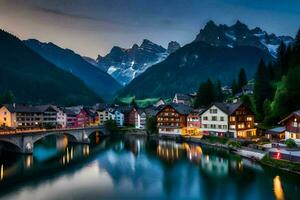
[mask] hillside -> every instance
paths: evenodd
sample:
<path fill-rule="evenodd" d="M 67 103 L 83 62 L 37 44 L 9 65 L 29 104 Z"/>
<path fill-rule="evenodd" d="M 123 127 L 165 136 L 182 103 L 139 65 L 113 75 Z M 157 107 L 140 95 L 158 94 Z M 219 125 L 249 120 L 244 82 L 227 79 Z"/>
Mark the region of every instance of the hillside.
<path fill-rule="evenodd" d="M 234 47 L 220 46 L 213 46 L 203 42 L 194 42 L 181 48 L 169 56 L 167 59 L 160 63 L 151 67 L 145 72 L 133 80 L 129 85 L 124 88 L 120 94 L 120 96 L 136 96 L 137 98 L 156 97 L 169 97 L 174 95 L 174 93 L 179 92 L 184 93 L 196 91 L 200 83 L 210 78 L 213 80 L 221 80 L 223 84 L 230 84 L 239 71 L 242 67 L 246 70 L 248 77 L 253 77 L 258 63 L 260 59 L 268 60 L 272 59 L 269 53 L 259 48 L 252 46 L 238 46 Z"/>
<path fill-rule="evenodd" d="M 12 91 L 16 98 L 17 102 L 28 103 L 48 103 L 67 104 L 71 103 L 84 104 L 96 103 L 100 98 L 93 92 L 79 79 L 70 73 L 60 69 L 47 61 L 29 48 L 20 40 L 14 36 L 4 31 L 0 30 L 0 95 L 9 90 Z"/>
<path fill-rule="evenodd" d="M 116 93 L 122 86 L 113 78 L 110 75 L 89 63 L 82 57 L 71 50 L 61 48 L 56 45 L 52 43 L 43 43 L 37 40 L 30 39 L 23 42 L 30 48 L 47 60 L 60 68 L 69 72 L 81 79 L 87 86 L 97 94 L 101 96 L 107 100 L 112 99 Z"/>

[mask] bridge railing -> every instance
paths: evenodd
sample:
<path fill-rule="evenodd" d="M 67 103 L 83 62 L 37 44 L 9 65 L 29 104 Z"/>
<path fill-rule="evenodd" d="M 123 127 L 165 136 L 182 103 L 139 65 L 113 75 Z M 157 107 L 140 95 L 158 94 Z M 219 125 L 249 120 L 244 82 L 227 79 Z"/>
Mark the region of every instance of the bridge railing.
<path fill-rule="evenodd" d="M 98 128 L 102 128 L 102 126 L 84 126 L 86 127 L 81 127 L 67 128 L 63 128 L 47 129 L 43 128 L 37 129 L 22 129 L 4 130 L 0 130 L 0 135 L 13 135 L 18 134 L 35 133 L 50 132 L 63 131 L 80 130 L 87 129 Z"/>

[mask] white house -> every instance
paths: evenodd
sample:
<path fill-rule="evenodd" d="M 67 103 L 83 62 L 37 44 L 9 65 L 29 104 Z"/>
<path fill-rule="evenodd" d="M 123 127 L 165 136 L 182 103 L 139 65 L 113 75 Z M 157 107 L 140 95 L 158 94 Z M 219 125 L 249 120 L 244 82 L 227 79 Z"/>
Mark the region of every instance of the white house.
<path fill-rule="evenodd" d="M 228 131 L 228 116 L 225 112 L 215 105 L 210 106 L 205 112 L 202 113 L 201 118 L 202 130 L 204 134 L 206 134 L 218 136 L 224 136 Z"/>
<path fill-rule="evenodd" d="M 115 109 L 114 116 L 115 114 L 115 120 L 117 124 L 119 127 L 123 127 L 124 123 L 124 115 L 121 111 L 120 109 Z"/>
<path fill-rule="evenodd" d="M 57 122 L 58 126 L 62 128 L 66 128 L 67 126 L 67 114 L 61 109 L 59 109 L 57 113 Z"/>
<path fill-rule="evenodd" d="M 138 109 L 135 116 L 135 122 L 136 120 L 135 125 L 136 123 L 135 128 L 140 129 L 145 129 L 146 125 L 146 118 L 147 116 L 145 110 L 141 109 Z"/>
<path fill-rule="evenodd" d="M 111 108 L 107 108 L 97 111 L 100 119 L 100 125 L 104 125 L 105 122 L 110 119 L 113 120 L 115 120 L 115 114 L 113 109 Z"/>

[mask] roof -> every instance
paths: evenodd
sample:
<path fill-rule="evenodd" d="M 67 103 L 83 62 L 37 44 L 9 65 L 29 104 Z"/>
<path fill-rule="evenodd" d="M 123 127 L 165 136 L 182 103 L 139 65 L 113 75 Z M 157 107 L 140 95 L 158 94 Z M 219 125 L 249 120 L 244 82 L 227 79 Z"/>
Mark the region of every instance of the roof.
<path fill-rule="evenodd" d="M 64 113 L 66 113 L 66 115 L 71 116 L 72 115 L 76 115 L 76 113 L 69 109 L 65 108 L 63 108 Z"/>
<path fill-rule="evenodd" d="M 35 106 L 28 105 L 16 104 L 4 104 L 3 106 L 7 108 L 10 111 L 8 112 L 14 113 L 18 112 L 19 113 L 41 113 L 41 111 Z"/>
<path fill-rule="evenodd" d="M 269 129 L 265 132 L 269 134 L 274 134 L 274 135 L 282 133 L 287 129 L 285 127 L 281 126 L 282 127 L 277 127 L 270 129 Z"/>
<path fill-rule="evenodd" d="M 205 110 L 206 111 L 211 107 L 214 105 L 215 106 L 221 110 L 225 113 L 229 115 L 233 114 L 242 104 L 243 103 L 239 102 L 237 103 L 214 103 Z"/>
<path fill-rule="evenodd" d="M 191 97 L 189 95 L 177 93 L 175 95 L 177 98 L 177 100 L 190 101 L 191 99 Z"/>
<path fill-rule="evenodd" d="M 296 110 L 298 111 L 295 111 L 289 115 L 279 122 L 280 124 L 287 120 L 291 117 L 293 116 L 297 116 L 300 117 L 300 110 Z"/>
<path fill-rule="evenodd" d="M 35 106 L 36 108 L 42 112 L 44 112 L 49 108 L 51 108 L 57 112 L 59 112 L 59 111 L 58 107 L 57 107 L 53 105 L 38 105 L 40 106 Z"/>
<path fill-rule="evenodd" d="M 164 105 L 163 106 L 156 114 L 157 114 L 165 108 L 169 106 L 171 106 L 173 108 L 179 113 L 183 115 L 187 115 L 191 112 L 192 112 L 193 109 L 189 106 L 181 103 L 177 104 L 176 103 L 173 103 Z"/>

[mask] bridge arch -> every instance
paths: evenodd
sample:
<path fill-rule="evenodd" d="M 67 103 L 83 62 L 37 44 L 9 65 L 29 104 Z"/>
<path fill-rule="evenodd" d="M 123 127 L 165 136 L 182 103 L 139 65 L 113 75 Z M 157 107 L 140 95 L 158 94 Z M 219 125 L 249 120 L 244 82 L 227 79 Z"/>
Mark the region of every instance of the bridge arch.
<path fill-rule="evenodd" d="M 10 151 L 17 152 L 22 152 L 22 147 L 19 141 L 17 140 L 15 140 L 11 138 L 2 138 L 1 136 L 0 140 L 0 144 L 1 142 L 5 147 L 5 149 Z"/>
<path fill-rule="evenodd" d="M 32 142 L 33 144 L 49 136 L 66 136 L 68 139 L 68 143 L 69 141 L 72 142 L 78 142 L 78 138 L 72 134 L 65 132 L 58 133 L 56 132 L 50 132 L 50 133 L 42 135 L 36 136 L 35 135 L 32 139 Z"/>

